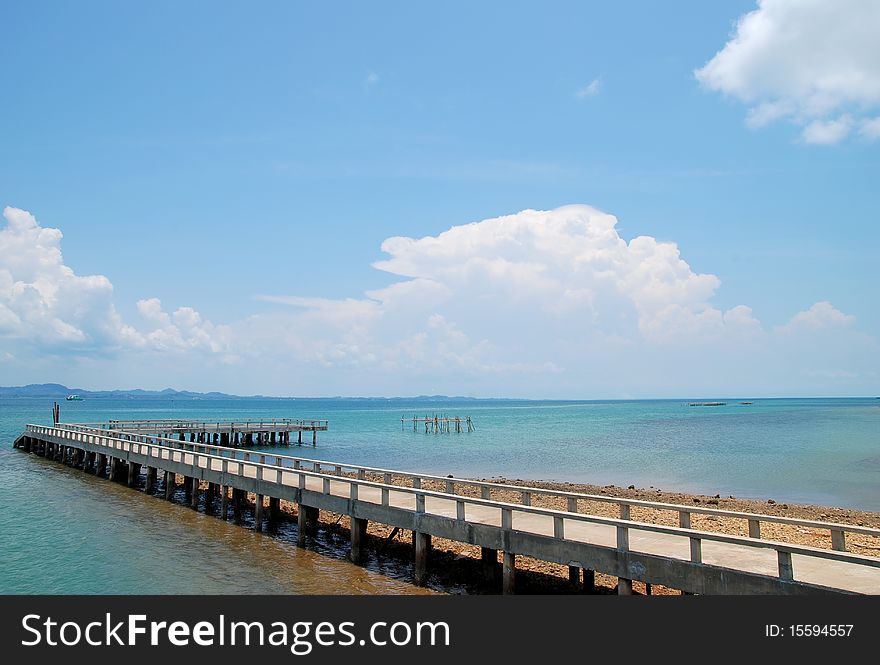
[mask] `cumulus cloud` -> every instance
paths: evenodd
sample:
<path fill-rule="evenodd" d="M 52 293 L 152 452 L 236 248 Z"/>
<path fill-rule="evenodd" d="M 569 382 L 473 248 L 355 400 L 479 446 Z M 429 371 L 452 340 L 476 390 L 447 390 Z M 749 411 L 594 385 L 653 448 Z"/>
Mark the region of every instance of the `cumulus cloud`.
<path fill-rule="evenodd" d="M 532 210 L 455 227 L 441 234 L 418 239 L 393 236 L 381 245 L 390 258 L 374 263 L 374 267 L 399 276 L 416 278 L 404 283 L 409 290 L 430 289 L 435 295 L 442 289 L 446 298 L 468 303 L 475 298 L 494 301 L 494 308 L 524 308 L 553 320 L 571 312 L 597 325 L 607 321 L 614 328 L 623 314 L 633 313 L 641 333 L 648 338 L 688 330 L 695 332 L 705 327 L 701 322 L 715 317 L 723 323 L 723 315 L 708 303 L 721 281 L 714 275 L 695 273 L 681 256 L 676 244 L 641 235 L 627 242 L 616 231 L 617 218 L 590 207 L 576 204 L 549 211 Z"/>
<path fill-rule="evenodd" d="M 796 332 L 800 330 L 820 330 L 839 327 L 851 326 L 855 321 L 855 316 L 844 314 L 827 301 L 822 301 L 816 303 L 806 310 L 797 313 L 784 325 L 780 327 L 781 331 L 788 333 Z"/>
<path fill-rule="evenodd" d="M 62 234 L 58 229 L 41 227 L 31 213 L 7 206 L 2 212 L 7 224 L 0 231 L 0 335 L 13 338 L 28 337 L 48 345 L 71 345 L 77 347 L 111 346 L 124 343 L 134 335 L 134 330 L 122 323 L 112 301 L 112 284 L 103 275 L 79 276 L 63 262 L 60 246 Z"/>
<path fill-rule="evenodd" d="M 739 99 L 750 106 L 746 124 L 759 127 L 784 117 L 802 127 L 802 139 L 808 143 L 831 144 L 843 140 L 856 127 L 869 128 L 860 132 L 867 139 L 877 138 L 868 115 L 880 105 L 880 50 L 875 46 L 880 30 L 880 4 L 873 0 L 759 0 L 757 9 L 741 17 L 731 38 L 718 53 L 694 74 L 704 86 Z"/>
<path fill-rule="evenodd" d="M 7 209 L 8 227 L 0 231 L 0 340 L 27 340 L 37 352 L 47 348 L 73 351 L 81 356 L 117 357 L 114 363 L 138 364 L 130 375 L 200 376 L 210 369 L 215 380 L 224 367 L 246 359 L 249 372 L 235 374 L 230 383 L 190 386 L 241 393 L 247 390 L 285 394 L 392 394 L 433 392 L 570 397 L 717 393 L 716 378 L 725 392 L 775 380 L 778 392 L 795 393 L 801 385 L 792 376 L 815 382 L 836 372 L 835 387 L 848 372 L 858 380 L 877 367 L 876 341 L 857 330 L 854 317 L 821 300 L 778 326 L 761 324 L 748 304 L 720 307 L 714 302 L 722 281 L 714 274 L 694 270 L 675 243 L 648 236 L 622 238 L 614 216 L 582 204 L 550 210 L 530 210 L 454 226 L 436 236 L 387 238 L 380 247 L 386 256 L 372 265 L 392 277 L 389 285 L 352 297 L 335 299 L 293 294 L 259 295 L 265 310 L 218 325 L 190 307 L 166 308 L 156 296 L 138 300 L 136 322 L 124 322 L 115 309 L 110 281 L 104 276 L 79 276 L 62 261 L 59 230 L 42 228 L 28 212 Z M 28 354 L 6 344 L 5 366 L 27 361 Z"/>
<path fill-rule="evenodd" d="M 183 307 L 170 315 L 164 312 L 158 299 L 141 300 L 136 307 L 149 326 L 144 331 L 123 321 L 113 301 L 113 287 L 109 279 L 102 275 L 81 276 L 65 263 L 61 250 L 62 233 L 59 229 L 42 227 L 30 212 L 6 206 L 3 213 L 7 225 L 0 230 L 0 337 L 34 343 L 45 349 L 90 354 L 105 354 L 130 349 L 173 350 L 202 349 L 217 353 L 226 351 L 223 328 L 202 320 L 194 309 Z"/>

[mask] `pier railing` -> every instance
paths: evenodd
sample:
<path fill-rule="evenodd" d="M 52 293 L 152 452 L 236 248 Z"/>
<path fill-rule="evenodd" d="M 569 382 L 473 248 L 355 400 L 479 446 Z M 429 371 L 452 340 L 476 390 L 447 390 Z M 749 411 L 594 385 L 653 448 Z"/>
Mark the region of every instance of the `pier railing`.
<path fill-rule="evenodd" d="M 445 494 L 454 495 L 462 488 L 478 489 L 483 499 L 492 500 L 493 493 L 512 492 L 520 495 L 520 505 L 530 505 L 534 495 L 566 499 L 568 512 L 578 513 L 580 502 L 594 502 L 616 505 L 621 519 L 631 519 L 632 507 L 677 513 L 679 528 L 690 528 L 692 515 L 697 514 L 745 521 L 750 538 L 761 539 L 761 523 L 770 523 L 826 531 L 830 537 L 831 548 L 837 551 L 848 551 L 847 534 L 858 534 L 880 539 L 880 529 L 848 524 L 728 510 L 627 498 L 607 495 L 601 495 L 457 478 L 320 460 L 273 453 L 255 452 L 210 444 L 185 442 L 172 439 L 151 439 L 166 445 L 189 450 L 211 451 L 226 451 L 245 460 L 273 458 L 290 460 L 292 468 L 311 467 L 312 471 L 339 476 L 349 472 L 365 479 L 367 474 L 381 476 L 385 484 L 393 485 L 395 479 L 405 480 L 418 489 L 424 481 L 442 483 Z M 89 427 L 83 424 L 69 425 L 58 425 L 78 431 L 88 431 Z M 119 434 L 127 434 L 129 430 L 115 430 Z"/>
<path fill-rule="evenodd" d="M 197 420 L 179 419 L 127 420 L 123 421 L 115 420 L 73 424 L 59 423 L 60 426 L 78 426 L 109 430 L 130 431 L 169 432 L 182 430 L 189 431 L 195 430 L 208 432 L 261 430 L 265 431 L 302 430 L 311 431 L 316 429 L 321 431 L 329 429 L 329 421 L 325 419 L 303 419 L 278 418 L 274 419 L 250 419 L 246 420 L 226 419 Z"/>
<path fill-rule="evenodd" d="M 296 475 L 299 490 L 306 489 L 306 478 L 321 479 L 322 494 L 333 495 L 332 484 L 346 484 L 350 501 L 364 500 L 362 488 L 378 489 L 381 506 L 388 507 L 391 493 L 404 494 L 412 498 L 414 504 L 409 510 L 424 514 L 426 498 L 441 499 L 455 503 L 457 523 L 468 521 L 468 508 L 484 507 L 498 511 L 497 518 L 503 531 L 515 531 L 515 515 L 538 515 L 552 519 L 554 539 L 566 540 L 566 525 L 574 523 L 610 526 L 615 528 L 617 551 L 628 552 L 631 532 L 663 534 L 687 539 L 690 546 L 690 563 L 703 565 L 702 543 L 721 543 L 776 552 L 778 579 L 785 581 L 794 581 L 792 555 L 856 564 L 870 568 L 880 568 L 880 557 L 870 557 L 847 552 L 695 529 L 689 525 L 676 527 L 635 521 L 627 513 L 619 518 L 607 517 L 576 512 L 577 506 L 570 503 L 568 511 L 496 500 L 489 496 L 473 497 L 454 494 L 455 483 L 493 487 L 489 482 L 453 480 L 452 492 L 421 488 L 421 480 L 439 478 L 307 459 L 150 437 L 124 432 L 110 432 L 65 426 L 53 427 L 27 425 L 27 433 L 54 437 L 74 443 L 85 443 L 105 449 L 108 455 L 121 451 L 145 456 L 148 460 L 169 460 L 190 465 L 195 469 L 204 469 L 283 486 L 291 486 Z M 880 530 L 854 526 L 717 510 L 711 513 L 813 526 L 880 536 Z M 642 501 L 638 505 L 668 509 L 685 513 L 712 510 Z M 390 484 L 394 475 L 404 475 L 415 479 L 411 487 Z M 546 492 L 542 490 L 508 485 L 494 485 L 505 490 Z M 367 471 L 383 473 L 383 481 L 367 480 Z M 630 506 L 634 500 L 608 497 L 601 498 Z M 342 475 L 342 469 L 356 470 L 356 477 Z M 323 465 L 333 465 L 333 476 L 322 471 Z M 579 499 L 594 496 L 566 493 Z M 266 464 L 266 458 L 274 458 L 274 464 Z M 312 465 L 312 469 L 303 468 L 303 464 Z"/>

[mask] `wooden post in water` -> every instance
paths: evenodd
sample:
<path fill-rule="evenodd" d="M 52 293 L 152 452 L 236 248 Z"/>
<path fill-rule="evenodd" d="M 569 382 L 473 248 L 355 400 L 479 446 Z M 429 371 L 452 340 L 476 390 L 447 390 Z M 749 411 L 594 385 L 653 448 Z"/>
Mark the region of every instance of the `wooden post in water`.
<path fill-rule="evenodd" d="M 176 474 L 166 470 L 164 473 L 164 498 L 170 502 L 173 498 L 173 493 L 175 488 L 176 480 Z"/>
<path fill-rule="evenodd" d="M 228 501 L 229 487 L 226 485 L 221 485 L 220 487 L 221 501 L 220 516 L 224 521 L 228 519 Z"/>

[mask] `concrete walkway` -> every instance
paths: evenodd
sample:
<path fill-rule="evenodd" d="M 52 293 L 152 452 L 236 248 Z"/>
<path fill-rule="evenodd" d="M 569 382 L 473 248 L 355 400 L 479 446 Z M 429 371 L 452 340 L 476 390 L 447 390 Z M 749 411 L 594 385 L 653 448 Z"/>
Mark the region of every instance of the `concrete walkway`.
<path fill-rule="evenodd" d="M 861 593 L 880 594 L 880 569 L 815 557 L 794 554 L 791 559 L 795 580 Z M 777 552 L 770 547 L 751 547 L 703 539 L 702 544 L 702 559 L 705 564 L 767 575 L 775 577 L 778 573 Z M 640 530 L 635 521 L 629 531 L 629 550 L 679 559 L 687 561 L 691 558 L 689 537 Z M 609 525 L 595 524 L 574 520 L 565 520 L 565 539 L 615 548 L 617 544 L 616 527 Z M 553 516 L 527 513 L 514 510 L 512 526 L 514 530 L 549 536 L 554 536 Z M 466 504 L 467 521 L 495 526 L 501 526 L 501 509 L 480 505 Z M 425 512 L 452 518 L 456 517 L 456 500 L 428 496 L 425 503 Z M 415 510 L 415 495 L 395 490 L 389 485 L 389 505 L 408 510 Z M 358 500 L 382 505 L 381 488 L 359 486 Z M 347 498 L 350 493 L 350 483 L 344 480 L 330 480 L 330 494 Z M 306 475 L 305 488 L 319 492 L 323 491 L 323 479 Z M 299 474 L 289 472 L 292 477 L 284 479 L 284 484 L 297 485 Z"/>

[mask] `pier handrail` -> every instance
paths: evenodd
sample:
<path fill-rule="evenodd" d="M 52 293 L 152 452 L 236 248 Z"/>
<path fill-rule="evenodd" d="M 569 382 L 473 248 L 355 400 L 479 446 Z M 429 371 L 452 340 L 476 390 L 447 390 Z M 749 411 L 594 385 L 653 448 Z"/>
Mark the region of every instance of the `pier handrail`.
<path fill-rule="evenodd" d="M 105 421 L 78 423 L 58 423 L 61 425 L 90 427 L 104 429 L 114 429 L 109 426 L 122 425 L 133 430 L 167 427 L 171 429 L 190 427 L 196 428 L 215 425 L 238 427 L 245 429 L 254 426 L 264 427 L 273 426 L 287 426 L 320 427 L 327 428 L 330 420 L 324 419 L 306 419 L 276 418 L 274 419 L 250 420 L 224 419 L 197 420 L 185 419 L 164 419 L 127 421 L 109 419 Z M 119 431 L 128 431 L 123 428 Z"/>
<path fill-rule="evenodd" d="M 393 491 L 415 496 L 415 513 L 425 513 L 425 497 L 456 501 L 457 520 L 466 520 L 466 505 L 474 505 L 495 508 L 501 510 L 501 529 L 513 531 L 513 512 L 541 515 L 554 518 L 554 537 L 564 540 L 564 520 L 611 526 L 617 529 L 617 551 L 629 551 L 629 534 L 631 530 L 658 533 L 688 538 L 690 542 L 691 561 L 705 565 L 701 556 L 703 541 L 732 544 L 755 549 L 768 549 L 777 552 L 778 578 L 785 580 L 793 580 L 792 554 L 880 568 L 880 558 L 769 540 L 758 539 L 681 527 L 674 527 L 634 521 L 630 519 L 614 518 L 457 495 L 414 487 L 395 486 L 363 479 L 340 476 L 331 481 L 331 477 L 320 472 L 244 460 L 190 450 L 175 450 L 169 446 L 154 442 L 141 442 L 107 435 L 101 431 L 76 431 L 59 427 L 27 425 L 29 432 L 89 443 L 112 450 L 122 450 L 161 460 L 161 450 L 168 451 L 172 462 L 174 453 L 179 453 L 182 462 L 187 454 L 192 455 L 192 468 L 206 468 L 215 472 L 211 460 L 220 460 L 222 472 L 247 478 L 245 466 L 255 467 L 255 480 L 271 482 L 283 485 L 283 473 L 287 471 L 299 475 L 299 489 L 305 489 L 305 477 L 322 478 L 322 494 L 331 494 L 331 482 L 349 484 L 351 500 L 358 500 L 357 487 L 372 487 L 382 490 L 382 506 L 389 505 L 389 493 Z M 274 472 L 276 481 L 268 481 L 266 471 Z M 235 473 L 229 470 L 229 462 L 237 464 Z M 205 458 L 207 466 L 203 467 L 199 464 L 200 458 Z M 667 558 L 680 559 L 671 554 Z"/>
<path fill-rule="evenodd" d="M 446 491 L 438 493 L 446 497 L 462 497 L 455 493 L 455 485 L 476 486 L 481 488 L 521 493 L 523 502 L 529 494 L 542 494 L 569 498 L 567 515 L 578 514 L 577 500 L 606 502 L 620 505 L 621 519 L 632 521 L 629 506 L 636 506 L 670 511 L 679 513 L 679 528 L 690 528 L 690 513 L 707 514 L 735 519 L 745 519 L 749 521 L 749 541 L 770 542 L 761 539 L 759 530 L 756 534 L 752 523 L 761 521 L 816 528 L 830 531 L 834 551 L 846 552 L 845 533 L 855 533 L 880 538 L 880 529 L 840 523 L 835 523 L 691 506 L 562 491 L 435 476 L 353 465 L 272 453 L 251 451 L 210 444 L 147 436 L 123 431 L 115 431 L 116 434 L 150 440 L 141 443 L 175 448 L 208 454 L 208 450 L 219 451 L 217 457 L 242 461 L 254 464 L 253 455 L 263 460 L 269 457 L 279 460 L 291 460 L 291 467 L 284 467 L 283 462 L 273 466 L 301 470 L 303 463 L 313 465 L 313 472 L 324 476 L 331 475 L 321 470 L 321 466 L 333 466 L 334 472 L 333 477 L 349 479 L 341 474 L 342 469 L 351 469 L 357 472 L 360 481 L 366 473 L 383 474 L 382 485 L 397 488 L 404 487 L 392 484 L 393 475 L 413 479 L 414 489 L 421 489 L 421 480 L 435 480 L 445 482 Z M 59 425 L 58 428 L 66 428 L 84 433 L 107 432 L 109 430 L 95 430 L 79 425 Z M 493 501 L 490 494 L 483 493 L 481 500 Z M 521 508 L 529 506 L 527 502 L 515 505 Z M 28 425 L 28 430 L 41 427 Z M 224 457 L 222 451 L 230 453 L 229 457 Z M 173 444 L 168 446 L 163 441 Z"/>

